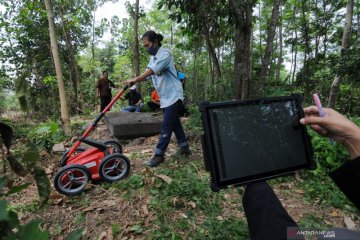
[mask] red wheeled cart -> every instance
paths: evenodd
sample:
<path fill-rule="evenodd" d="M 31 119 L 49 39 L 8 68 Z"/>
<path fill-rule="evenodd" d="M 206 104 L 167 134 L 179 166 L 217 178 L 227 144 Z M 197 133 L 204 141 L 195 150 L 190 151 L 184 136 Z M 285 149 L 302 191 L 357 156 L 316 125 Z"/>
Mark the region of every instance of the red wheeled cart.
<path fill-rule="evenodd" d="M 57 191 L 68 196 L 74 196 L 82 193 L 87 183 L 91 180 L 96 180 L 100 179 L 109 183 L 121 180 L 127 176 L 130 170 L 130 162 L 128 158 L 122 154 L 122 147 L 117 141 L 112 140 L 101 142 L 86 138 L 91 131 L 95 128 L 98 123 L 103 117 L 107 111 L 111 108 L 121 95 L 127 90 L 128 86 L 125 86 L 114 98 L 87 129 L 80 139 L 79 137 L 78 139 L 72 148 L 64 153 L 61 160 L 61 164 L 62 168 L 56 173 L 54 180 L 54 185 Z M 79 147 L 82 142 L 91 146 L 92 147 L 86 150 Z"/>

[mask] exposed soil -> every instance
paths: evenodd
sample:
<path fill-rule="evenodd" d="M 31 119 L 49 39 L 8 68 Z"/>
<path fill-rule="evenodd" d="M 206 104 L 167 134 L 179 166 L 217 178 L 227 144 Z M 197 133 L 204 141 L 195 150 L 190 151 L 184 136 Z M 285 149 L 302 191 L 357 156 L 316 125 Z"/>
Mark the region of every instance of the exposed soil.
<path fill-rule="evenodd" d="M 54 239 L 66 239 L 69 233 L 78 228 L 82 228 L 86 231 L 82 239 L 145 239 L 147 234 L 143 231 L 140 235 L 132 228 L 137 222 L 150 227 L 156 218 L 156 214 L 149 206 L 151 199 L 146 190 L 138 192 L 132 196 L 131 201 L 127 201 L 123 193 L 115 192 L 103 188 L 103 182 L 88 185 L 86 192 L 86 197 L 80 198 L 69 198 L 60 194 L 54 190 L 53 183 L 49 204 L 40 210 L 30 211 L 26 208 L 36 208 L 38 199 L 37 189 L 34 184 L 18 194 L 9 197 L 10 205 L 18 207 L 20 221 L 25 222 L 38 217 L 43 220 L 43 227 L 49 230 Z M 293 218 L 298 221 L 306 215 L 311 214 L 318 216 L 327 224 L 338 227 L 345 227 L 344 217 L 354 217 L 348 216 L 340 209 L 319 207 L 315 202 L 310 204 L 303 201 L 303 193 L 301 189 L 296 189 L 292 183 L 283 183 L 276 186 L 275 191 L 283 204 Z M 131 158 L 131 173 L 144 174 L 147 179 L 154 175 L 153 171 L 144 166 L 144 159 L 138 159 L 131 157 L 133 153 L 140 153 L 150 158 L 158 138 L 156 137 L 141 138 L 123 143 L 124 154 Z M 241 209 L 241 202 L 236 188 L 226 194 L 222 213 L 218 220 L 234 217 L 245 219 L 244 213 Z M 45 169 L 52 182 L 58 167 L 59 154 L 50 155 L 45 152 L 41 152 L 41 163 Z M 104 124 L 100 124 L 88 137 L 98 140 L 106 140 L 111 139 L 110 133 Z M 190 144 L 196 159 L 202 159 L 201 147 L 198 138 L 190 139 Z M 112 226 L 116 222 L 121 228 L 121 235 L 113 236 Z M 172 155 L 178 148 L 173 140 L 169 146 L 167 154 Z M 174 212 L 173 216 L 174 220 L 183 216 L 181 212 Z M 204 216 L 199 215 L 197 219 L 200 224 Z M 354 221 L 358 230 L 360 225 L 360 221 Z M 197 206 L 190 202 L 189 207 L 196 208 Z M 24 182 L 28 179 L 20 178 L 18 182 Z M 203 170 L 199 170 L 199 174 L 207 174 Z M 150 180 L 145 184 L 151 184 Z M 81 198 L 84 202 L 79 202 Z M 291 194 L 287 193 L 291 190 Z"/>

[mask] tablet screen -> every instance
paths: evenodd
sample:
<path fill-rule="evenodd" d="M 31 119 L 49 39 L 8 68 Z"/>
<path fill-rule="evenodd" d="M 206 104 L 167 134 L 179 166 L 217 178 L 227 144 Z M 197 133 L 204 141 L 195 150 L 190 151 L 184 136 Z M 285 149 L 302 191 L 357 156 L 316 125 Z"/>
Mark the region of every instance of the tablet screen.
<path fill-rule="evenodd" d="M 224 182 L 242 178 L 249 180 L 269 174 L 276 174 L 301 168 L 305 168 L 309 164 L 307 148 L 304 136 L 304 128 L 299 124 L 300 116 L 300 106 L 297 99 L 279 99 L 281 100 L 247 102 L 219 105 L 215 107 L 209 107 L 207 112 L 208 116 L 212 146 L 218 178 L 219 182 Z"/>

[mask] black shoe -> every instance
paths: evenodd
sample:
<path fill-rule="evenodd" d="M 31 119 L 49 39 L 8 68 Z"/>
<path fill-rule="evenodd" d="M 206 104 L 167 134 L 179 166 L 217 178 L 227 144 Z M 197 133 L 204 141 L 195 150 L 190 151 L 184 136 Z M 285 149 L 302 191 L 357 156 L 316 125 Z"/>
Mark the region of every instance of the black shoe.
<path fill-rule="evenodd" d="M 145 163 L 148 167 L 156 167 L 162 163 L 164 162 L 164 157 L 163 155 L 159 155 L 155 154 L 152 158 Z"/>
<path fill-rule="evenodd" d="M 188 146 L 184 148 L 181 148 L 179 151 L 179 153 L 180 155 L 188 157 L 192 155 L 192 153 Z"/>

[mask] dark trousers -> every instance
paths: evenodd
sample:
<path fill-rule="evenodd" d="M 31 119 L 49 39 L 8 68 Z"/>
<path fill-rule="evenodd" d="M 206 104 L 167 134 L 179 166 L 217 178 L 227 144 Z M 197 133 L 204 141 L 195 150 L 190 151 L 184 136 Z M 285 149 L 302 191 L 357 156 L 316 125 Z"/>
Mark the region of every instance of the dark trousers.
<path fill-rule="evenodd" d="M 297 227 L 296 222 L 292 219 L 284 208 L 272 189 L 266 182 L 260 182 L 258 183 L 249 184 L 246 188 L 243 198 L 243 205 L 248 224 L 249 232 L 251 240 L 268 240 L 287 239 L 287 227 Z"/>
<path fill-rule="evenodd" d="M 246 187 L 244 196 L 243 197 L 243 205 L 248 224 L 249 232 L 251 240 L 274 240 L 287 239 L 287 227 L 298 227 L 294 220 L 290 217 L 275 194 L 270 186 L 265 182 L 260 182 L 258 183 L 250 184 Z M 360 233 L 358 232 L 347 229 L 334 228 L 330 228 L 329 231 L 336 231 L 336 237 L 331 239 L 347 239 L 351 240 L 360 239 Z M 330 239 L 319 235 L 317 239 Z M 305 239 L 298 235 L 296 239 Z"/>
<path fill-rule="evenodd" d="M 160 107 L 159 105 L 155 103 L 150 101 L 151 102 L 147 102 L 147 104 L 151 111 L 155 111 L 161 108 Z"/>
<path fill-rule="evenodd" d="M 100 99 L 100 112 L 102 112 L 110 102 L 111 102 L 112 98 L 111 96 L 101 96 Z"/>
<path fill-rule="evenodd" d="M 177 139 L 177 141 L 180 147 L 183 148 L 187 147 L 188 145 L 184 131 L 180 121 L 179 114 L 180 105 L 182 104 L 182 100 L 178 100 L 177 102 L 168 107 L 164 108 L 164 113 L 163 120 L 161 128 L 160 139 L 157 145 L 155 150 L 155 154 L 160 155 L 164 155 L 171 138 L 172 132 L 174 132 Z"/>

